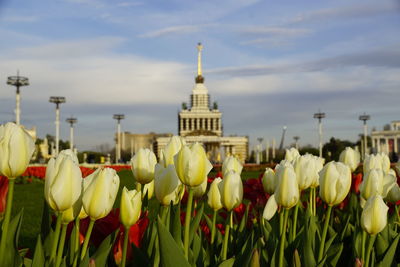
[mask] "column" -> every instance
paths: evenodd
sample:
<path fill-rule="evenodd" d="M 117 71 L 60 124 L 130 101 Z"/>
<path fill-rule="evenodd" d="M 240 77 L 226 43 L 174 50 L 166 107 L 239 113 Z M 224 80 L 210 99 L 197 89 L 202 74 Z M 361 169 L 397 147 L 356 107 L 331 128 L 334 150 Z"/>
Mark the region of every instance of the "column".
<path fill-rule="evenodd" d="M 381 151 L 381 139 L 379 136 L 377 139 L 377 152 L 380 153 Z"/>
<path fill-rule="evenodd" d="M 179 131 L 182 131 L 183 129 L 183 120 L 180 116 L 180 120 Z"/>
<path fill-rule="evenodd" d="M 219 119 L 221 118 L 217 119 L 218 125 L 218 131 L 221 131 L 221 119 Z"/>
<path fill-rule="evenodd" d="M 387 137 L 385 139 L 385 146 L 386 152 L 389 156 L 389 141 Z"/>
<path fill-rule="evenodd" d="M 394 146 L 393 151 L 396 153 L 398 153 L 398 146 L 397 139 L 398 141 L 396 134 L 394 137 Z"/>
<path fill-rule="evenodd" d="M 206 118 L 206 129 L 209 130 L 210 130 L 210 118 Z"/>
<path fill-rule="evenodd" d="M 376 139 L 372 137 L 371 138 L 372 148 L 375 149 L 375 143 Z"/>

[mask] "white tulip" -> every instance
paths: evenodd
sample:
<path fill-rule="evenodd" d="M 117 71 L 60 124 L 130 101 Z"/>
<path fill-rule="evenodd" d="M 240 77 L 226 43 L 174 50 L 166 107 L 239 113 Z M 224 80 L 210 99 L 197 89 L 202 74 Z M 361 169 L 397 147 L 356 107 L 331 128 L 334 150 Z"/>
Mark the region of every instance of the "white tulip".
<path fill-rule="evenodd" d="M 224 207 L 229 211 L 230 211 L 238 206 L 239 206 L 242 201 L 243 197 L 243 184 L 241 178 L 239 174 L 232 170 L 226 174 L 226 175 L 222 181 L 219 185 L 219 187 L 221 195 L 221 202 Z"/>
<path fill-rule="evenodd" d="M 379 153 L 375 155 L 367 155 L 364 160 L 363 167 L 363 172 L 366 173 L 370 170 L 373 169 L 381 169 L 385 174 L 389 172 L 390 168 L 390 160 L 388 156 L 383 153 Z"/>
<path fill-rule="evenodd" d="M 147 149 L 141 148 L 135 155 L 131 160 L 132 171 L 134 176 L 135 180 L 141 184 L 147 184 L 151 182 L 154 178 L 154 169 L 157 162 L 157 160 L 155 154 L 149 149 Z"/>
<path fill-rule="evenodd" d="M 263 211 L 263 218 L 267 220 L 270 220 L 275 214 L 278 208 L 278 205 L 275 199 L 275 195 L 271 195 L 267 202 L 265 207 Z"/>
<path fill-rule="evenodd" d="M 379 233 L 384 229 L 387 224 L 387 213 L 389 208 L 384 202 L 380 195 L 376 195 L 369 198 L 366 203 L 363 209 L 361 216 L 361 225 L 364 230 L 371 235 L 375 235 Z"/>
<path fill-rule="evenodd" d="M 190 187 L 194 187 L 202 184 L 213 167 L 208 159 L 204 149 L 202 145 L 197 142 L 189 147 L 187 146 L 182 146 L 181 150 L 175 155 L 174 159 L 176 172 L 179 178 L 183 184 Z"/>
<path fill-rule="evenodd" d="M 208 195 L 208 200 L 207 202 L 210 207 L 214 210 L 218 210 L 222 208 L 223 206 L 221 200 L 221 195 L 219 186 L 222 181 L 222 179 L 218 177 L 214 179 L 210 186 L 210 187 L 207 197 Z"/>
<path fill-rule="evenodd" d="M 24 173 L 29 163 L 33 153 L 35 149 L 35 145 L 32 137 L 20 126 L 10 122 L 4 125 L 0 125 L 0 174 L 4 175 L 10 179 L 14 179 Z"/>
<path fill-rule="evenodd" d="M 114 169 L 108 168 L 99 168 L 93 173 L 88 176 L 84 179 L 84 188 L 82 200 L 84 209 L 87 215 L 93 220 L 100 219 L 108 215 L 112 208 L 114 204 L 119 187 L 120 181 L 119 177 Z"/>
<path fill-rule="evenodd" d="M 289 209 L 296 205 L 299 200 L 300 196 L 299 188 L 297 180 L 295 170 L 294 172 L 293 166 L 288 164 L 289 165 L 283 165 L 277 169 L 276 174 L 276 181 L 277 183 L 275 189 L 275 199 L 277 203 L 285 208 Z"/>
<path fill-rule="evenodd" d="M 263 187 L 265 192 L 269 194 L 273 194 L 275 190 L 275 183 L 276 185 L 275 178 L 275 172 L 270 168 L 266 168 L 266 169 L 263 175 L 262 181 Z"/>
<path fill-rule="evenodd" d="M 47 165 L 45 177 L 44 195 L 47 202 L 52 209 L 56 211 L 64 211 L 72 207 L 81 196 L 83 179 L 82 178 L 82 174 L 78 164 L 76 156 L 72 151 L 68 149 L 60 152 L 56 159 L 51 158 Z"/>
<path fill-rule="evenodd" d="M 294 161 L 294 168 L 299 186 L 300 191 L 304 190 L 308 188 L 320 184 L 318 183 L 319 177 L 319 172 L 322 168 L 321 162 L 318 157 L 308 154 L 298 157 Z"/>
<path fill-rule="evenodd" d="M 288 162 L 292 162 L 296 160 L 296 158 L 300 156 L 300 154 L 298 150 L 295 148 L 293 147 L 289 149 L 286 149 L 285 156 L 285 160 L 290 161 Z"/>
<path fill-rule="evenodd" d="M 128 228 L 136 223 L 139 219 L 141 212 L 142 201 L 141 198 L 141 192 L 134 190 L 129 191 L 125 186 L 122 191 L 120 206 L 120 219 L 122 224 L 127 228 Z"/>
<path fill-rule="evenodd" d="M 324 202 L 331 206 L 337 205 L 342 202 L 350 191 L 351 183 L 351 172 L 350 168 L 346 165 L 340 162 L 334 162 L 332 161 L 325 165 L 319 174 L 320 191 L 320 196 Z"/>
<path fill-rule="evenodd" d="M 339 161 L 345 164 L 350 167 L 351 171 L 354 172 L 357 168 L 360 162 L 360 153 L 350 147 L 346 147 L 340 154 L 339 159 Z"/>
<path fill-rule="evenodd" d="M 164 148 L 161 153 L 162 157 L 160 157 L 160 164 L 161 164 L 165 167 L 166 167 L 171 164 L 174 165 L 174 157 L 186 143 L 184 139 L 182 137 L 178 136 L 173 136 L 168 143 Z"/>
<path fill-rule="evenodd" d="M 396 177 L 390 174 L 386 174 L 380 169 L 372 169 L 368 172 L 364 174 L 363 180 L 360 186 L 360 190 L 361 194 L 364 199 L 368 199 L 375 195 L 381 195 L 384 199 L 388 193 L 391 189 L 396 183 Z"/>
<path fill-rule="evenodd" d="M 155 195 L 157 199 L 162 205 L 167 206 L 172 202 L 173 206 L 179 202 L 183 190 L 184 192 L 184 187 L 180 181 L 176 173 L 174 166 L 170 164 L 165 168 L 160 164 L 156 164 L 155 170 L 155 174 L 154 185 Z"/>
<path fill-rule="evenodd" d="M 239 160 L 236 157 L 232 156 L 227 156 L 223 162 L 222 167 L 222 171 L 223 175 L 224 175 L 231 170 L 232 170 L 239 174 L 240 175 L 242 171 L 243 167 Z"/>

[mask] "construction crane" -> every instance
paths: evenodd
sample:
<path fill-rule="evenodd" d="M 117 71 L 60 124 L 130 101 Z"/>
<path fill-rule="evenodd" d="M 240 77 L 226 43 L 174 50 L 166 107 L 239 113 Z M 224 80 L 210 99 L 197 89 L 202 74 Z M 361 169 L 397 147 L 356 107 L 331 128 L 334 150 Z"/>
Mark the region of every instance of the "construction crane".
<path fill-rule="evenodd" d="M 285 135 L 287 128 L 287 126 L 283 126 L 283 129 L 280 143 L 279 148 L 279 150 L 282 150 L 283 148 L 284 141 Z"/>

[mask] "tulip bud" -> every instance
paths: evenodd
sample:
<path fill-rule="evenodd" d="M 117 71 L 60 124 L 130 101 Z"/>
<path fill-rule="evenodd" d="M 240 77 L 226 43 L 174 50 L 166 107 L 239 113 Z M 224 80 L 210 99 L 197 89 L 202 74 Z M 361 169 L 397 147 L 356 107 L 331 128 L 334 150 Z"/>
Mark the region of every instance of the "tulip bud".
<path fill-rule="evenodd" d="M 293 147 L 289 149 L 286 149 L 285 156 L 285 160 L 290 161 L 288 162 L 292 162 L 297 159 L 296 158 L 300 156 L 300 154 L 298 150 L 295 148 Z"/>
<path fill-rule="evenodd" d="M 131 160 L 131 164 L 133 175 L 136 181 L 140 183 L 141 184 L 146 184 L 151 182 L 154 178 L 154 168 L 157 161 L 155 154 L 149 149 L 145 149 L 141 148 L 135 155 Z"/>
<path fill-rule="evenodd" d="M 64 211 L 72 207 L 81 195 L 82 189 L 82 174 L 78 164 L 77 163 L 77 159 L 74 153 L 68 149 L 60 152 L 56 159 L 51 158 L 47 165 L 45 177 L 44 195 L 47 202 L 52 209 L 56 211 Z"/>
<path fill-rule="evenodd" d="M 381 232 L 385 227 L 387 223 L 387 213 L 389 208 L 384 202 L 380 195 L 375 195 L 367 200 L 361 215 L 361 225 L 364 230 L 371 235 L 375 235 Z"/>
<path fill-rule="evenodd" d="M 285 208 L 289 209 L 297 204 L 299 200 L 300 194 L 297 180 L 295 171 L 291 165 L 285 165 L 287 166 L 282 166 L 277 169 L 276 176 L 276 181 L 277 183 L 275 189 L 275 199 L 277 203 Z"/>
<path fill-rule="evenodd" d="M 222 181 L 222 179 L 218 177 L 219 178 L 215 178 L 213 182 L 211 183 L 209 191 L 207 197 L 208 195 L 208 200 L 207 202 L 210 207 L 215 211 L 220 209 L 223 207 L 221 201 L 221 196 L 220 192 L 219 185 Z"/>
<path fill-rule="evenodd" d="M 173 206 L 179 202 L 182 191 L 184 191 L 184 188 L 177 175 L 175 169 L 173 165 L 169 165 L 166 169 L 160 164 L 156 164 L 155 171 L 155 178 L 154 183 L 155 195 L 157 199 L 162 205 L 167 206 L 172 202 Z"/>
<path fill-rule="evenodd" d="M 154 180 L 153 180 L 149 183 L 144 185 L 143 190 L 143 192 L 142 199 L 146 196 L 147 193 L 147 198 L 150 199 L 153 197 L 154 191 Z"/>
<path fill-rule="evenodd" d="M 240 175 L 242 171 L 243 167 L 239 160 L 236 157 L 232 156 L 227 156 L 223 162 L 222 167 L 222 171 L 223 175 L 224 175 L 231 170 L 232 170 L 239 174 Z"/>
<path fill-rule="evenodd" d="M 375 195 L 380 195 L 385 198 L 391 188 L 396 185 L 396 177 L 390 174 L 386 174 L 380 169 L 372 169 L 365 174 L 362 182 L 360 188 L 361 195 L 364 199 L 368 199 Z"/>
<path fill-rule="evenodd" d="M 194 187 L 202 184 L 213 167 L 208 159 L 204 149 L 199 143 L 195 143 L 189 147 L 187 146 L 182 146 L 181 150 L 175 155 L 174 159 L 176 172 L 179 178 L 183 184 L 190 187 Z"/>
<path fill-rule="evenodd" d="M 5 176 L 10 179 L 14 179 L 19 176 L 23 174 L 27 167 L 35 149 L 35 145 L 32 137 L 20 126 L 10 122 L 4 125 L 0 125 L 0 174 Z"/>
<path fill-rule="evenodd" d="M 84 189 L 82 201 L 83 201 L 83 206 L 86 213 L 93 220 L 100 219 L 108 215 L 112 208 L 114 204 L 119 187 L 120 181 L 119 177 L 114 169 L 108 168 L 99 168 L 93 173 L 88 176 L 84 179 Z"/>
<path fill-rule="evenodd" d="M 266 168 L 266 169 L 263 175 L 262 180 L 263 187 L 265 192 L 269 194 L 273 194 L 275 190 L 275 172 L 270 168 Z"/>
<path fill-rule="evenodd" d="M 142 201 L 141 198 L 141 192 L 139 192 L 135 190 L 128 191 L 128 190 L 125 186 L 122 191 L 120 207 L 120 219 L 122 224 L 127 228 L 128 228 L 133 225 L 137 222 L 140 216 L 141 212 Z"/>
<path fill-rule="evenodd" d="M 161 153 L 162 157 L 160 159 L 160 164 L 162 164 L 165 168 L 170 164 L 174 165 L 174 157 L 180 150 L 182 146 L 186 145 L 185 141 L 182 137 L 178 136 L 173 136 L 168 143 L 164 148 Z"/>
<path fill-rule="evenodd" d="M 389 172 L 390 168 L 390 160 L 388 156 L 383 153 L 379 153 L 375 155 L 367 155 L 364 160 L 363 167 L 364 174 L 368 172 L 372 169 L 381 169 L 385 174 Z"/>
<path fill-rule="evenodd" d="M 229 211 L 230 211 L 240 205 L 242 201 L 243 197 L 243 186 L 242 181 L 240 175 L 235 172 L 231 170 L 226 175 L 222 181 L 219 185 L 219 187 L 221 195 L 221 202 L 223 206 L 224 207 Z"/>
<path fill-rule="evenodd" d="M 207 189 L 208 180 L 206 176 L 206 180 L 205 178 L 204 181 L 201 185 L 194 187 L 193 188 L 193 197 L 196 198 L 201 198 L 205 193 Z"/>
<path fill-rule="evenodd" d="M 339 161 L 347 165 L 351 170 L 353 172 L 356 170 L 360 162 L 360 153 L 350 147 L 346 147 L 340 154 L 339 159 Z"/>
<path fill-rule="evenodd" d="M 304 190 L 317 184 L 318 186 L 319 172 L 323 167 L 318 157 L 308 154 L 301 156 L 297 157 L 294 163 L 294 168 L 299 186 L 300 191 Z"/>
<path fill-rule="evenodd" d="M 336 205 L 342 202 L 350 191 L 351 183 L 351 173 L 350 168 L 346 165 L 340 162 L 334 162 L 332 161 L 325 165 L 319 173 L 320 192 L 320 196 L 324 202 L 330 206 Z"/>
<path fill-rule="evenodd" d="M 390 190 L 386 197 L 386 199 L 388 202 L 395 203 L 399 201 L 400 199 L 400 188 L 398 184 L 396 183 Z"/>
<path fill-rule="evenodd" d="M 267 220 L 270 220 L 275 214 L 278 208 L 278 205 L 275 199 L 275 195 L 271 195 L 267 202 L 263 212 L 263 218 Z"/>

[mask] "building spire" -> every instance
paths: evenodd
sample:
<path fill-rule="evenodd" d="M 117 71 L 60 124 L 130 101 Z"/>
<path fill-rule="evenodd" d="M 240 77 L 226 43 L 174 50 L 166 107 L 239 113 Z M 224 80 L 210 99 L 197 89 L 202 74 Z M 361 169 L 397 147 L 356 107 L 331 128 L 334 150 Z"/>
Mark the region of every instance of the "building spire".
<path fill-rule="evenodd" d="M 201 43 L 199 42 L 197 46 L 198 54 L 198 64 L 197 73 L 196 80 L 195 78 L 196 83 L 203 83 L 204 81 L 204 77 L 202 75 L 202 67 L 201 54 L 203 47 Z"/>

